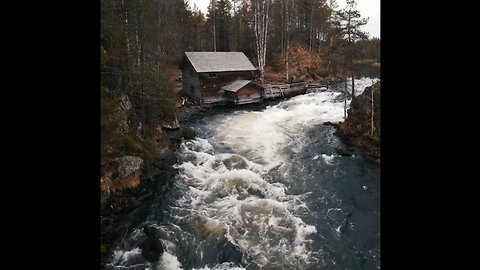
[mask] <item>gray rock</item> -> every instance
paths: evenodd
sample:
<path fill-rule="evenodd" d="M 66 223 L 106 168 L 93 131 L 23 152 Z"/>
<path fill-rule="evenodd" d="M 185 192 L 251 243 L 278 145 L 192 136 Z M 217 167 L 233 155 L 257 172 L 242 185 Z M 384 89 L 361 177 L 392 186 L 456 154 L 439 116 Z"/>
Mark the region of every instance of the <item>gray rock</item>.
<path fill-rule="evenodd" d="M 349 151 L 343 148 L 337 148 L 335 149 L 337 153 L 338 154 L 342 156 L 352 156 L 353 154 Z"/>
<path fill-rule="evenodd" d="M 133 173 L 140 170 L 141 166 L 143 165 L 143 161 L 140 157 L 132 156 L 124 156 L 113 160 L 113 164 L 112 165 L 113 169 L 113 173 L 112 174 L 114 178 L 121 179 L 127 178 L 129 176 Z"/>
<path fill-rule="evenodd" d="M 125 112 L 129 111 L 132 107 L 131 103 L 127 95 L 126 96 L 125 94 L 121 96 L 120 104 L 120 108 Z"/>
<path fill-rule="evenodd" d="M 246 162 L 242 157 L 235 155 L 231 157 L 224 160 L 223 161 L 224 165 L 230 170 L 237 169 L 244 169 L 248 168 L 248 164 Z"/>
<path fill-rule="evenodd" d="M 179 122 L 177 118 L 173 119 L 175 120 L 168 121 L 164 121 L 162 124 L 162 127 L 166 129 L 179 129 L 180 127 L 180 126 Z"/>
<path fill-rule="evenodd" d="M 160 235 L 156 228 L 155 228 L 151 226 L 147 226 L 145 227 L 144 228 L 144 232 L 147 237 L 147 239 L 142 243 L 141 247 L 142 251 L 142 255 L 145 259 L 146 260 L 150 262 L 154 262 L 158 261 L 161 255 L 164 251 L 164 248 L 162 243 L 160 239 Z"/>
<path fill-rule="evenodd" d="M 223 263 L 224 262 L 232 262 L 236 264 L 242 263 L 241 262 L 243 257 L 243 253 L 239 250 L 239 248 L 231 243 L 227 240 L 224 240 L 223 243 L 219 243 L 222 247 L 218 257 L 219 262 Z"/>
<path fill-rule="evenodd" d="M 246 266 L 246 270 L 259 270 L 261 269 L 256 263 L 252 262 Z"/>
<path fill-rule="evenodd" d="M 191 128 L 186 128 L 182 130 L 182 134 L 183 138 L 187 140 L 194 139 L 197 135 L 195 131 Z"/>

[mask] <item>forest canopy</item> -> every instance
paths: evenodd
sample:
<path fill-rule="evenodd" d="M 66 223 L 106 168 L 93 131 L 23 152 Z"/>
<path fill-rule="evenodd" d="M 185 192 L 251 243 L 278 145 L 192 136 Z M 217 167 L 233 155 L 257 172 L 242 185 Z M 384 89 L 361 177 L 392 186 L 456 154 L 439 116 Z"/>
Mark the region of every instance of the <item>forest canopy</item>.
<path fill-rule="evenodd" d="M 147 160 L 152 158 L 152 146 L 156 128 L 160 122 L 174 119 L 176 115 L 175 79 L 178 75 L 178 65 L 184 51 L 240 51 L 245 53 L 259 69 L 264 76 L 266 72 L 276 72 L 282 75 L 281 79 L 289 82 L 299 77 L 299 70 L 307 70 L 316 77 L 330 77 L 351 76 L 354 64 L 367 60 L 371 63 L 380 62 L 380 38 L 370 38 L 361 28 L 369 19 L 361 17 L 353 0 L 348 0 L 345 8 L 340 9 L 334 0 L 211 0 L 207 14 L 189 7 L 187 0 L 101 0 L 101 37 L 100 41 L 101 69 L 101 147 L 102 165 L 107 164 L 110 159 L 123 155 L 139 155 Z"/>

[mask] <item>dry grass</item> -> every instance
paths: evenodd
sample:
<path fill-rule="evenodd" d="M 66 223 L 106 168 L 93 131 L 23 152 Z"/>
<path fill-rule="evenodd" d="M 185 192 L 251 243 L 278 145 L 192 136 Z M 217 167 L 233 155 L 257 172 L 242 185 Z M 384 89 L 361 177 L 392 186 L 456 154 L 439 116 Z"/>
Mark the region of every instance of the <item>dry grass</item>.
<path fill-rule="evenodd" d="M 102 192 L 108 190 L 112 192 L 121 191 L 119 190 L 129 189 L 137 187 L 140 183 L 140 177 L 139 172 L 135 172 L 131 174 L 131 175 L 124 179 L 117 179 L 113 180 L 107 177 L 101 177 L 101 190 Z"/>

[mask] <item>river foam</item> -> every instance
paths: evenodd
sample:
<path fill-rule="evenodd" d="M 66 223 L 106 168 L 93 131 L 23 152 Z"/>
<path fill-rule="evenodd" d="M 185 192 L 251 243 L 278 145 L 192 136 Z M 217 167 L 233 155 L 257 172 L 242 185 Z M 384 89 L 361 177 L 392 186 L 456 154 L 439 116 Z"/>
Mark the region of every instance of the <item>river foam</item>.
<path fill-rule="evenodd" d="M 108 265 L 110 269 L 219 269 L 245 269 L 250 263 L 255 267 L 270 269 L 309 269 L 316 266 L 326 252 L 313 247 L 314 236 L 324 232 L 312 223 L 306 201 L 312 192 L 305 190 L 295 193 L 293 187 L 303 179 L 289 171 L 292 167 L 292 156 L 303 156 L 315 162 L 315 167 L 331 170 L 339 164 L 341 157 L 330 152 L 312 151 L 307 154 L 305 150 L 312 143 L 306 135 L 308 131 L 325 122 L 342 122 L 344 115 L 344 96 L 339 89 L 313 92 L 288 99 L 259 111 L 239 110 L 210 117 L 197 131 L 200 136 L 192 140 L 183 141 L 177 153 L 178 161 L 174 167 L 178 170 L 176 190 L 180 192 L 174 203 L 168 204 L 168 222 L 153 219 L 150 224 L 159 230 L 165 250 L 158 263 L 151 264 L 142 259 L 140 245 L 146 239 L 141 229 L 135 230 L 124 242 L 133 241 L 131 245 L 124 245 L 115 250 Z M 336 220 L 345 214 L 340 208 L 331 208 L 325 213 L 328 220 L 334 225 L 333 232 L 338 234 L 342 228 Z M 217 257 L 228 246 L 227 260 L 234 257 L 235 252 L 242 253 L 240 259 L 226 261 Z M 356 94 L 362 93 L 364 85 L 370 85 L 373 81 L 356 80 Z M 301 167 L 302 173 L 309 173 L 308 169 Z"/>
<path fill-rule="evenodd" d="M 178 153 L 180 161 L 176 166 L 180 173 L 180 178 L 188 191 L 180 202 L 181 206 L 190 210 L 192 224 L 204 235 L 212 235 L 225 238 L 247 255 L 249 260 L 260 266 L 272 266 L 272 261 L 279 265 L 291 266 L 308 263 L 311 258 L 309 235 L 316 233 L 316 228 L 304 222 L 300 216 L 308 211 L 302 201 L 302 194 L 289 194 L 285 181 L 280 181 L 268 175 L 272 170 L 282 171 L 289 160 L 286 151 L 299 152 L 304 146 L 304 137 L 308 129 L 324 122 L 341 122 L 344 116 L 344 102 L 338 98 L 341 93 L 332 91 L 310 93 L 287 100 L 261 111 L 240 111 L 217 118 L 210 124 L 211 136 L 207 138 L 197 138 L 183 143 Z M 322 155 L 327 163 L 331 164 L 333 157 Z"/>

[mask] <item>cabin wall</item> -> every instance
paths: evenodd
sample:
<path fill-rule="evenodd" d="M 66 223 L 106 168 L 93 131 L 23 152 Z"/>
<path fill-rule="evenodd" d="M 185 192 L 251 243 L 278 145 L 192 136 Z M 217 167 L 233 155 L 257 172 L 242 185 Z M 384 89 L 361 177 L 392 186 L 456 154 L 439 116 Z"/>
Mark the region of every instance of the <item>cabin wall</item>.
<path fill-rule="evenodd" d="M 228 72 L 206 73 L 200 73 L 199 76 L 201 82 L 202 88 L 201 87 L 202 93 L 203 98 L 213 97 L 217 96 L 218 92 L 221 91 L 221 87 L 230 83 L 238 79 L 253 80 L 254 78 L 254 73 L 251 71 L 238 71 L 234 72 Z"/>
<path fill-rule="evenodd" d="M 238 91 L 238 96 L 240 97 L 257 96 L 261 97 L 261 89 L 254 87 L 244 87 Z"/>
<path fill-rule="evenodd" d="M 262 88 L 249 86 L 248 85 L 238 91 L 237 92 L 237 104 L 256 103 L 260 103 L 262 100 L 262 94 L 263 90 L 261 89 Z"/>
<path fill-rule="evenodd" d="M 190 63 L 189 63 L 187 64 L 186 64 L 182 71 L 182 89 L 185 94 L 186 95 L 192 99 L 197 104 L 201 104 L 202 98 L 200 88 L 201 90 L 201 82 L 198 74 Z"/>
<path fill-rule="evenodd" d="M 253 80 L 258 76 L 258 71 L 243 71 L 221 72 L 213 72 L 197 73 L 191 63 L 187 60 L 182 65 L 182 89 L 185 95 L 189 97 L 197 104 L 216 103 L 225 101 L 226 97 L 221 87 L 226 85 L 238 79 Z"/>
<path fill-rule="evenodd" d="M 226 100 L 235 104 L 236 102 L 236 94 L 235 92 L 225 91 L 224 92 L 224 96 Z"/>

